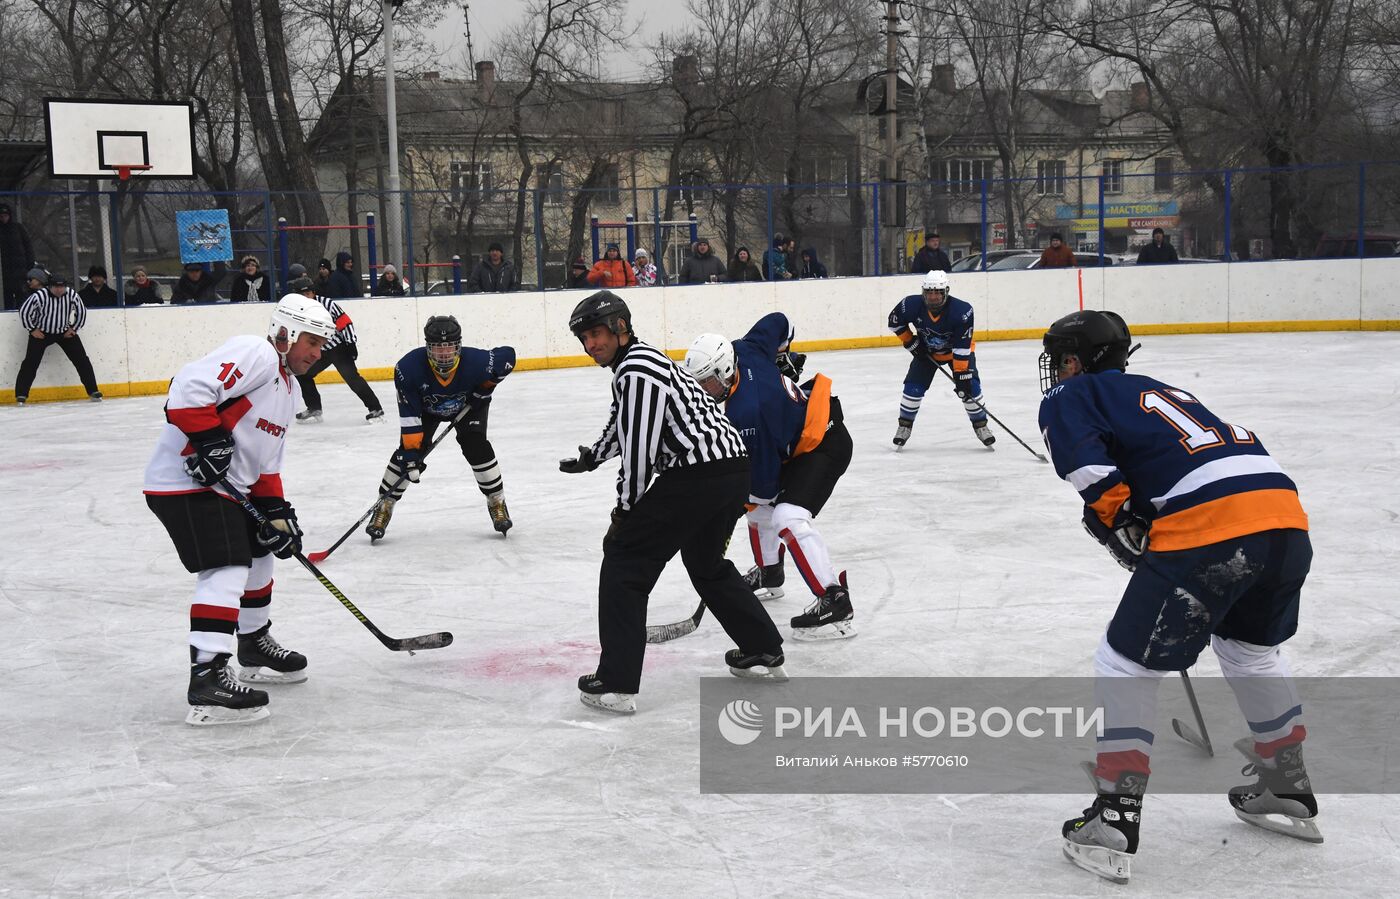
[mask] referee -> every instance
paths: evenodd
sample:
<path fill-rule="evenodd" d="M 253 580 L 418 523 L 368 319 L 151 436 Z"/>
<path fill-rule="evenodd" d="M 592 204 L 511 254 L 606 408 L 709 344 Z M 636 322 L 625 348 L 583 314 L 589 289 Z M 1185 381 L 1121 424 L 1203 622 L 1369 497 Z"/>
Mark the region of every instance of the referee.
<path fill-rule="evenodd" d="M 649 594 L 669 560 L 679 552 L 694 588 L 738 647 L 724 657 L 734 674 L 750 676 L 750 669 L 761 668 L 781 677 L 782 639 L 769 616 L 724 552 L 749 492 L 749 466 L 743 442 L 722 411 L 689 374 L 658 349 L 639 341 L 631 332 L 631 312 L 621 298 L 606 289 L 588 296 L 573 310 L 569 326 L 595 363 L 614 369 L 612 413 L 601 437 L 592 447 L 579 447 L 579 457 L 561 460 L 560 470 L 569 473 L 591 471 L 613 456 L 619 456 L 618 499 L 603 546 L 604 553 L 599 582 L 600 661 L 596 671 L 578 680 L 584 704 L 619 713 L 635 712 L 646 642 L 646 611 Z"/>
<path fill-rule="evenodd" d="M 346 383 L 367 408 L 366 422 L 383 422 L 384 411 L 377 397 L 359 372 L 356 363 L 358 355 L 357 336 L 351 319 L 334 299 L 317 295 L 312 280 L 303 273 L 288 284 L 289 289 L 319 302 L 329 312 L 337 327 L 337 334 L 322 347 L 321 358 L 304 375 L 296 376 L 302 388 L 307 408 L 295 416 L 297 420 L 303 422 L 320 422 L 323 416 L 321 395 L 315 382 L 316 375 L 333 365 Z"/>
<path fill-rule="evenodd" d="M 66 276 L 49 275 L 40 268 L 29 271 L 29 278 L 42 285 L 30 294 L 20 308 L 20 321 L 29 332 L 27 349 L 17 377 L 15 392 L 17 405 L 25 405 L 43 355 L 49 346 L 56 343 L 74 366 L 81 381 L 91 400 L 95 402 L 103 398 L 97 386 L 93 368 L 78 334 L 86 322 L 86 308 L 78 293 L 70 288 Z"/>

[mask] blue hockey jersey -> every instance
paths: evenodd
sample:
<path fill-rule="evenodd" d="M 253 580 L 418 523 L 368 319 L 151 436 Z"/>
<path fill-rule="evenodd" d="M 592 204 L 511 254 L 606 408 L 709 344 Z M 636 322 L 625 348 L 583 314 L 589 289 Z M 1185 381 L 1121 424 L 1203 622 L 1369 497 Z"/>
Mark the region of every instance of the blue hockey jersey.
<path fill-rule="evenodd" d="M 442 420 L 452 420 L 469 405 L 479 409 L 490 400 L 496 385 L 514 369 L 516 358 L 515 348 L 504 346 L 488 350 L 463 346 L 456 364 L 447 376 L 441 376 L 431 367 L 427 347 L 418 347 L 403 356 L 395 366 L 395 381 L 398 397 L 402 447 L 410 450 L 421 449 L 423 440 L 423 415 Z"/>
<path fill-rule="evenodd" d="M 1190 394 L 1149 377 L 1111 371 L 1071 377 L 1047 391 L 1040 406 L 1039 425 L 1058 474 L 1072 485 L 1105 524 L 1111 526 L 1123 502 L 1132 498 L 1132 510 L 1150 520 L 1149 545 L 1156 552 L 1187 549 L 1276 528 L 1307 529 L 1308 523 L 1295 486 L 1252 432 L 1220 420 Z"/>
<path fill-rule="evenodd" d="M 775 360 L 778 351 L 789 346 L 793 336 L 792 326 L 784 313 L 771 313 L 758 321 L 743 338 L 734 342 L 736 371 L 735 380 L 725 404 L 726 414 L 739 432 L 749 453 L 751 478 L 750 501 L 761 504 L 770 502 L 778 495 L 783 463 L 814 448 L 824 436 L 831 417 L 830 379 L 819 374 L 806 392 L 779 372 Z"/>
<path fill-rule="evenodd" d="M 917 343 L 939 363 L 952 363 L 953 371 L 963 371 L 969 367 L 972 354 L 975 350 L 973 309 L 969 304 L 955 297 L 949 296 L 940 314 L 935 317 L 929 311 L 921 294 L 905 296 L 889 314 L 888 326 L 901 340 L 906 348 L 912 350 Z"/>

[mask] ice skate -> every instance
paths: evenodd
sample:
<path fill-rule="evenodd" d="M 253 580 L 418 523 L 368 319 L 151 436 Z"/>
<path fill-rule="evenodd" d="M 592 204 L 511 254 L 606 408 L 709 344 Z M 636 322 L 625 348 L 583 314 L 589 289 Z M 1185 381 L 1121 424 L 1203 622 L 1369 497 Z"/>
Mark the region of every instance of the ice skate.
<path fill-rule="evenodd" d="M 1127 883 L 1131 875 L 1131 860 L 1138 847 L 1141 810 L 1147 775 L 1129 772 L 1121 775 L 1113 793 L 1099 793 L 1090 807 L 1079 817 L 1066 821 L 1062 828 L 1064 855 L 1077 866 L 1117 883 Z"/>
<path fill-rule="evenodd" d="M 377 505 L 366 528 L 366 532 L 371 538 L 372 542 L 383 538 L 388 525 L 391 519 L 396 500 L 388 496 L 382 496 Z"/>
<path fill-rule="evenodd" d="M 779 650 L 771 652 L 746 653 L 739 649 L 733 649 L 726 652 L 725 661 L 731 674 L 739 678 L 771 680 L 777 682 L 784 682 L 789 679 L 783 667 L 785 661 L 783 653 Z"/>
<path fill-rule="evenodd" d="M 1301 744 L 1295 744 L 1279 750 L 1275 757 L 1276 767 L 1266 767 L 1253 752 L 1253 739 L 1245 738 L 1235 744 L 1238 749 L 1253 760 L 1241 770 L 1246 776 L 1257 775 L 1259 779 L 1253 784 L 1237 786 L 1229 790 L 1228 798 L 1238 817 L 1242 820 L 1265 829 L 1311 843 L 1322 843 L 1323 838 L 1315 822 L 1318 807 L 1302 757 Z"/>
<path fill-rule="evenodd" d="M 297 413 L 295 417 L 297 421 L 305 423 L 320 422 L 323 420 L 323 415 L 322 410 L 318 409 L 314 410 L 308 409 L 302 412 Z"/>
<path fill-rule="evenodd" d="M 981 423 L 973 423 L 974 433 L 984 446 L 991 447 L 997 439 L 990 429 L 986 421 L 982 421 Z"/>
<path fill-rule="evenodd" d="M 899 418 L 896 433 L 893 439 L 893 444 L 897 449 L 903 447 L 907 442 L 912 433 L 913 419 Z"/>
<path fill-rule="evenodd" d="M 513 525 L 503 494 L 499 492 L 488 497 L 488 512 L 495 530 L 505 537 Z"/>
<path fill-rule="evenodd" d="M 23 408 L 27 403 L 27 396 L 16 396 L 16 405 Z"/>
<path fill-rule="evenodd" d="M 365 417 L 365 421 L 373 423 L 383 423 L 385 420 L 385 413 L 383 409 L 376 409 L 368 412 Z"/>
<path fill-rule="evenodd" d="M 581 676 L 578 682 L 581 701 L 587 706 L 618 714 L 632 714 L 636 712 L 635 694 L 617 692 L 610 689 L 594 674 Z"/>
<path fill-rule="evenodd" d="M 791 619 L 794 639 L 804 641 L 820 641 L 846 639 L 856 635 L 853 622 L 853 610 L 846 581 L 846 574 L 843 570 L 839 576 L 840 584 L 829 586 L 823 595 L 815 600 L 802 614 Z"/>
<path fill-rule="evenodd" d="M 239 682 L 228 665 L 230 655 L 222 652 L 208 662 L 192 664 L 187 699 L 191 707 L 185 720 L 189 725 L 202 726 L 249 723 L 269 717 L 267 692 L 250 688 Z M 191 649 L 192 658 L 195 651 Z"/>
<path fill-rule="evenodd" d="M 755 597 L 761 601 L 765 601 L 780 598 L 785 595 L 782 586 L 785 580 L 784 564 L 780 561 L 772 565 L 764 566 L 754 565 L 744 576 L 744 581 L 754 593 Z"/>
<path fill-rule="evenodd" d="M 99 391 L 94 391 L 89 394 L 89 398 L 91 402 L 101 402 L 103 399 L 103 394 Z"/>
<path fill-rule="evenodd" d="M 301 654 L 284 648 L 270 635 L 270 622 L 252 633 L 238 636 L 238 663 L 241 669 L 238 679 L 244 683 L 294 684 L 306 681 L 307 659 Z"/>

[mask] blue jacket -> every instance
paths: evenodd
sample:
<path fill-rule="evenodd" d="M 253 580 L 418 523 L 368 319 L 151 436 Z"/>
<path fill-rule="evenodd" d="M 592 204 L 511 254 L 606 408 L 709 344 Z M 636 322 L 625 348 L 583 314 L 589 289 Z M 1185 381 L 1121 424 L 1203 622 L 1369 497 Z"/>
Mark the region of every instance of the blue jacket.
<path fill-rule="evenodd" d="M 951 295 L 936 318 L 928 312 L 922 293 L 904 297 L 889 314 L 888 326 L 902 341 L 907 349 L 916 349 L 931 354 L 938 363 L 952 363 L 953 371 L 964 371 L 969 367 L 972 355 L 975 350 L 973 309 L 969 304 Z"/>

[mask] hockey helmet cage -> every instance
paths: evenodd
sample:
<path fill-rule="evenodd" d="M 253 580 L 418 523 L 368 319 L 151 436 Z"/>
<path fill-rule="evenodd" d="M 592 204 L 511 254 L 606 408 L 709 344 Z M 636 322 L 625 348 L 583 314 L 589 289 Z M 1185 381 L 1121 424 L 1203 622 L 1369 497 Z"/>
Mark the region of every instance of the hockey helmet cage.
<path fill-rule="evenodd" d="M 462 338 L 461 326 L 455 316 L 430 316 L 424 328 L 424 337 L 430 364 L 437 373 L 444 376 L 451 372 L 459 357 Z"/>
<path fill-rule="evenodd" d="M 1047 392 L 1059 382 L 1059 370 L 1066 356 L 1075 356 L 1086 373 L 1095 373 L 1111 370 L 1126 371 L 1130 352 L 1131 334 L 1122 316 L 1110 311 L 1084 310 L 1063 317 L 1054 322 L 1043 336 L 1043 352 L 1040 357 L 1041 393 Z"/>

